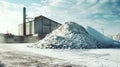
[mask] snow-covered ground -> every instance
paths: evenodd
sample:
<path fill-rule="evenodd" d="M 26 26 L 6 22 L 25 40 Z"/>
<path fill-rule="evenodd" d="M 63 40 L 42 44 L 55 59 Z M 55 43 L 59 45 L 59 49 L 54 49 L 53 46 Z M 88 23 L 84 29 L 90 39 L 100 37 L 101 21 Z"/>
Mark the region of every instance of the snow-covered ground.
<path fill-rule="evenodd" d="M 32 66 L 33 64 L 33 67 L 38 65 L 47 65 L 47 67 L 56 67 L 60 66 L 61 67 L 65 67 L 65 65 L 70 65 L 74 67 L 120 67 L 120 49 L 71 49 L 73 50 L 67 49 L 44 49 L 28 48 L 27 45 L 33 44 L 31 43 L 24 43 L 22 44 L 0 44 L 0 64 L 1 62 L 0 67 L 3 64 L 8 64 L 9 66 L 11 62 L 14 66 L 14 64 L 18 64 Z M 54 65 L 59 65 L 57 66 Z M 19 67 L 21 67 L 20 65 Z M 41 66 L 43 67 L 45 66 Z"/>

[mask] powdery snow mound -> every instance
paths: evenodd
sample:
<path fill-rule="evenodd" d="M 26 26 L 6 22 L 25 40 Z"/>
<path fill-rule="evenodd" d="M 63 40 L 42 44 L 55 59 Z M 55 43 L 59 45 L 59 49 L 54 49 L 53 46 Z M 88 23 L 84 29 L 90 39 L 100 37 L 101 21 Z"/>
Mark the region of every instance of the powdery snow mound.
<path fill-rule="evenodd" d="M 53 32 L 49 34 L 42 40 L 41 40 L 34 45 L 34 47 L 41 48 L 56 48 L 54 49 L 61 48 L 68 48 L 73 49 L 88 48 L 97 48 L 97 45 L 101 45 L 102 44 L 98 41 L 94 39 L 95 38 L 90 35 L 89 34 L 85 29 L 86 28 L 84 28 L 80 25 L 76 23 L 72 22 L 66 22 L 66 23 L 62 25 L 57 29 L 53 31 Z"/>
<path fill-rule="evenodd" d="M 114 40 L 109 38 L 106 36 L 105 36 L 93 28 L 91 27 L 87 27 L 87 30 L 90 35 L 94 37 L 94 38 L 102 43 L 102 44 L 97 46 L 100 48 L 107 48 L 120 47 L 120 42 Z"/>

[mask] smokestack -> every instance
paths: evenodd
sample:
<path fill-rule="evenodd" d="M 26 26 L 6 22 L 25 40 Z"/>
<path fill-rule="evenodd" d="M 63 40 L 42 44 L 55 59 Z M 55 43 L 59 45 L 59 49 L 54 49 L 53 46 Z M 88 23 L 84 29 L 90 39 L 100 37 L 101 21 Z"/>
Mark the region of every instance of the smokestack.
<path fill-rule="evenodd" d="M 23 7 L 23 35 L 26 36 L 26 9 L 27 8 Z"/>

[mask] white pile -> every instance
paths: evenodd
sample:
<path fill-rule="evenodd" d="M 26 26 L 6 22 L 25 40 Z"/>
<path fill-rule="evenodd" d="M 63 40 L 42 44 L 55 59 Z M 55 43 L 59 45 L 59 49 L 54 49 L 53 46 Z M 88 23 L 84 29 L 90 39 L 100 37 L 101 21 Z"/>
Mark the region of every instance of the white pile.
<path fill-rule="evenodd" d="M 73 22 L 66 22 L 66 23 L 62 25 L 57 29 L 53 31 L 53 32 L 49 34 L 42 40 L 41 40 L 34 45 L 33 47 L 42 48 L 52 48 L 59 49 L 63 48 L 61 49 L 67 48 L 74 49 L 93 48 L 104 48 L 111 47 L 115 44 L 110 42 L 115 42 L 111 40 L 110 39 L 105 37 L 106 36 L 101 35 L 96 31 L 93 29 L 89 27 L 88 27 L 86 32 L 85 28 L 78 24 Z M 108 40 L 105 40 L 106 39 Z"/>
<path fill-rule="evenodd" d="M 98 45 L 98 48 L 109 48 L 118 47 L 116 48 L 120 47 L 120 42 L 114 40 L 110 38 L 109 38 L 106 36 L 97 31 L 91 27 L 87 27 L 87 30 L 90 35 L 94 37 L 94 38 L 102 43 L 101 45 Z"/>
<path fill-rule="evenodd" d="M 34 45 L 35 47 L 40 48 L 68 48 L 73 49 L 88 48 L 97 48 L 98 43 L 100 45 L 101 43 L 93 38 L 92 36 L 88 34 L 88 33 L 82 26 L 77 24 L 73 22 L 66 22 L 66 23 L 62 25 L 57 29 L 53 31 L 53 32 L 49 34 L 42 40 L 41 40 Z"/>

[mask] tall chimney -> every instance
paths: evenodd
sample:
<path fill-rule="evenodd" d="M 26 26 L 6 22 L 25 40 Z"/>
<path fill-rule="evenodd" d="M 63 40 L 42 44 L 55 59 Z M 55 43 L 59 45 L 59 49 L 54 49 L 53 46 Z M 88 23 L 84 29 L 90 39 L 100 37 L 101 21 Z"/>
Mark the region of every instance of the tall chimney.
<path fill-rule="evenodd" d="M 23 7 L 23 36 L 26 36 L 26 9 L 27 8 Z"/>

